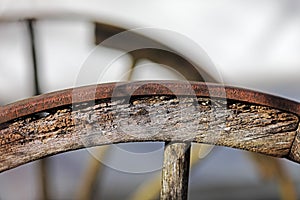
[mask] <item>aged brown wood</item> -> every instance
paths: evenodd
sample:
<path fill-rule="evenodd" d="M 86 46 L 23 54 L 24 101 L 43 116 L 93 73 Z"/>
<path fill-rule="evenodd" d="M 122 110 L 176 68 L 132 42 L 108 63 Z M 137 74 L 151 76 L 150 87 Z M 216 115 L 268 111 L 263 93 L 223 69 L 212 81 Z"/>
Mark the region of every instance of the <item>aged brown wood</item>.
<path fill-rule="evenodd" d="M 191 143 L 167 143 L 165 147 L 164 156 L 163 168 L 162 173 L 162 185 L 160 199 L 165 200 L 186 200 L 188 196 L 189 169 L 190 159 L 190 149 Z"/>
<path fill-rule="evenodd" d="M 68 90 L 36 97 L 0 108 L 0 166 L 0 172 L 46 156 L 63 152 L 91 146 L 125 142 L 160 141 L 187 142 L 193 142 L 213 144 L 232 147 L 265 154 L 277 157 L 286 157 L 298 162 L 299 148 L 298 138 L 295 139 L 298 126 L 298 103 L 251 91 L 226 87 L 227 100 L 218 93 L 219 85 L 211 85 L 210 93 L 217 98 L 210 98 L 207 89 L 207 85 L 200 83 L 187 83 L 175 81 L 173 82 L 142 82 L 118 85 L 112 84 L 100 85 L 96 88 L 91 86 L 80 88 L 76 91 Z M 245 102 L 250 97 L 256 97 L 250 102 Z M 193 87 L 194 94 L 186 88 Z M 293 150 L 291 148 L 294 141 Z"/>

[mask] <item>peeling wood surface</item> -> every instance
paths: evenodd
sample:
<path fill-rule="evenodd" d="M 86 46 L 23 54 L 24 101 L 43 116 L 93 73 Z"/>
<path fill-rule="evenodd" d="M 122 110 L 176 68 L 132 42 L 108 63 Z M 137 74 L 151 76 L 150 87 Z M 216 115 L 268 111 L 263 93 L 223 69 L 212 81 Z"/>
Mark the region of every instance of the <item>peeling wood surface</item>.
<path fill-rule="evenodd" d="M 160 197 L 161 200 L 184 200 L 188 199 L 189 172 L 190 156 L 190 149 L 191 143 L 167 143 L 165 147 L 164 156 L 162 175 L 162 185 Z"/>
<path fill-rule="evenodd" d="M 248 102 L 217 98 L 189 96 L 159 95 L 144 96 L 136 95 L 122 97 L 118 94 L 116 98 L 106 98 L 99 100 L 70 104 L 42 111 L 0 124 L 0 171 L 4 171 L 25 163 L 50 155 L 86 147 L 124 142 L 162 141 L 185 142 L 193 142 L 213 144 L 242 149 L 249 151 L 261 153 L 277 157 L 287 157 L 293 155 L 292 159 L 299 163 L 295 158 L 300 152 L 289 154 L 294 141 L 294 151 L 298 151 L 295 138 L 299 122 L 296 114 L 290 112 Z"/>

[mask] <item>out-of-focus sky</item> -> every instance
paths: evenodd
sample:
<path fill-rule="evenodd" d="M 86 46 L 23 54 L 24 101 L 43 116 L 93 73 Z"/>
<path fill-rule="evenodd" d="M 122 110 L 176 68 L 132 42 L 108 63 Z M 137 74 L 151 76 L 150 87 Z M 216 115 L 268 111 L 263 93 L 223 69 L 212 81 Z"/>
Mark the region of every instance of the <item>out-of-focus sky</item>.
<path fill-rule="evenodd" d="M 257 0 L 165 1 L 149 1 L 145 2 L 136 0 L 124 1 L 100 1 L 96 0 L 90 1 L 79 0 L 75 1 L 62 0 L 58 1 L 18 0 L 0 0 L 0 104 L 4 104 L 32 96 L 33 90 L 27 28 L 24 23 L 16 20 L 26 17 L 38 17 L 44 18 L 36 23 L 36 35 L 38 43 L 38 60 L 40 67 L 39 74 L 43 93 L 74 86 L 81 68 L 95 51 L 93 44 L 93 26 L 89 20 L 97 20 L 127 28 L 150 28 L 165 29 L 181 34 L 201 47 L 213 63 L 224 83 L 264 91 L 300 101 L 300 0 Z M 225 149 L 218 149 L 215 154 L 209 155 L 204 164 L 198 166 L 192 173 L 191 183 L 194 190 L 201 190 L 205 194 L 205 187 L 213 187 L 216 182 L 224 184 L 229 182 L 234 185 L 243 181 L 253 185 L 258 184 L 258 176 L 248 158 L 242 152 Z M 25 199 L 35 198 L 37 194 L 35 187 L 38 179 L 35 175 L 36 164 L 31 164 L 0 175 L 0 199 L 19 199 L 20 195 Z M 79 179 L 84 164 L 76 159 L 79 155 L 86 161 L 89 154 L 81 150 L 78 154 L 71 153 L 66 156 L 57 156 L 53 161 L 51 173 L 65 178 L 56 178 L 52 180 L 52 189 L 56 192 L 59 199 L 67 199 L 76 186 L 75 178 Z M 125 175 L 116 171 L 107 169 L 105 179 L 101 191 L 112 192 L 115 185 L 124 188 L 128 188 L 127 195 L 141 182 L 141 178 L 149 177 L 154 174 L 138 175 Z M 134 72 L 133 79 L 178 79 L 177 75 L 146 60 L 140 60 L 137 64 L 142 66 Z M 131 65 L 131 58 L 126 56 L 120 60 L 116 61 L 100 81 L 117 81 L 124 78 Z M 169 46 L 178 48 L 185 47 L 178 41 L 167 38 L 155 38 L 163 42 L 167 42 Z M 300 180 L 299 166 L 286 164 L 298 183 L 298 189 Z M 31 184 L 21 187 L 18 193 L 10 193 L 9 188 L 14 185 L 23 183 L 25 179 Z M 105 54 L 105 59 L 110 59 L 120 52 L 109 49 L 101 49 Z M 74 172 L 66 170 L 69 163 L 75 166 Z M 126 185 L 128 179 L 132 180 L 131 187 Z M 271 192 L 273 186 L 267 186 Z M 197 52 L 190 51 L 197 56 Z M 234 173 L 236 178 L 231 179 Z M 222 166 L 222 170 L 216 167 Z"/>

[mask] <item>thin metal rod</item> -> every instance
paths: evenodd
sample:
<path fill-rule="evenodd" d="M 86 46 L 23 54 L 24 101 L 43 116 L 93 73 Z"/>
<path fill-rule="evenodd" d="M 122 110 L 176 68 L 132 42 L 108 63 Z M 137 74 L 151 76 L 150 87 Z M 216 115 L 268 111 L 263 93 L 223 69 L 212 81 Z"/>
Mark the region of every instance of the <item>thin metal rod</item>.
<path fill-rule="evenodd" d="M 35 32 L 34 33 L 35 20 L 33 19 L 29 19 L 28 21 L 27 19 L 27 24 L 29 32 L 30 42 L 31 53 L 33 69 L 33 73 L 34 87 L 34 91 L 35 95 L 37 95 L 41 94 L 40 85 L 38 77 L 38 67 L 37 60 L 36 49 Z"/>
<path fill-rule="evenodd" d="M 161 200 L 186 200 L 188 197 L 188 190 L 190 163 L 190 149 L 191 143 L 166 143 L 164 154 L 164 158 L 162 174 L 162 179 Z"/>

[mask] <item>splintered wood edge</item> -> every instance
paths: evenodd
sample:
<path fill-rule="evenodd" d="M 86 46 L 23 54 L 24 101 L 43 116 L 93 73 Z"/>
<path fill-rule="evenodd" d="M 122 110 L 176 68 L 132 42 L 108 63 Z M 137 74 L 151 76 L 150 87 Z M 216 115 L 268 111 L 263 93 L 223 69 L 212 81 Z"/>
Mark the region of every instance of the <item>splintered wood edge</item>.
<path fill-rule="evenodd" d="M 231 147 L 264 154 L 276 157 L 285 157 L 300 164 L 299 153 L 299 129 L 297 130 L 299 123 L 299 103 L 270 95 L 244 89 L 225 87 L 221 85 L 192 82 L 165 81 L 104 84 L 73 89 L 43 95 L 18 102 L 0 108 L 0 171 L 4 171 L 34 160 L 44 157 L 64 152 L 92 146 L 129 142 L 160 141 L 195 142 Z M 122 125 L 124 118 L 127 125 Z M 141 124 L 143 128 L 139 129 Z"/>
<path fill-rule="evenodd" d="M 296 132 L 298 134 L 295 137 L 294 141 L 291 148 L 291 151 L 288 156 L 289 159 L 298 163 L 300 163 L 300 124 Z"/>

